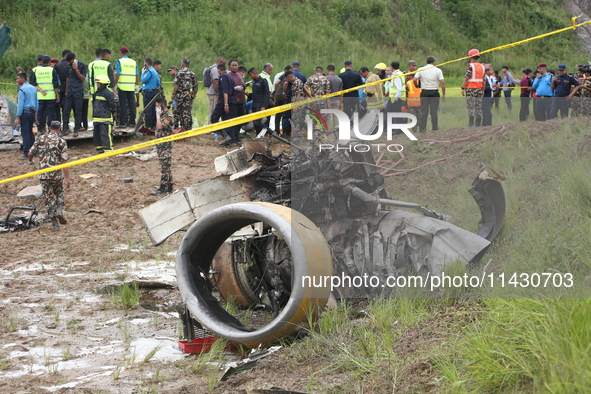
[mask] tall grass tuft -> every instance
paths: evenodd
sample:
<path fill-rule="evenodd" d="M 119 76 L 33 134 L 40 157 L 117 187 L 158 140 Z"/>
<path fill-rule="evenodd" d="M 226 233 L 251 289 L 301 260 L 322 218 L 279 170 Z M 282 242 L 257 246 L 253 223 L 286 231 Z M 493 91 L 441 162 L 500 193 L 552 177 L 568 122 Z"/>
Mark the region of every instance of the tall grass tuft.
<path fill-rule="evenodd" d="M 109 296 L 111 301 L 115 307 L 122 309 L 129 309 L 133 308 L 138 305 L 141 297 L 141 293 L 137 282 L 133 282 L 124 284 L 117 290 L 112 288 L 109 292 Z"/>
<path fill-rule="evenodd" d="M 588 323 L 591 318 L 591 299 L 492 299 L 485 302 L 489 309 L 478 322 L 466 332 L 464 341 L 455 345 L 455 365 L 444 359 L 439 359 L 436 364 L 453 387 L 476 392 L 534 391 L 539 392 L 585 392 L 591 384 L 591 370 L 585 367 L 591 363 L 591 354 L 589 348 L 591 341 L 591 327 Z"/>

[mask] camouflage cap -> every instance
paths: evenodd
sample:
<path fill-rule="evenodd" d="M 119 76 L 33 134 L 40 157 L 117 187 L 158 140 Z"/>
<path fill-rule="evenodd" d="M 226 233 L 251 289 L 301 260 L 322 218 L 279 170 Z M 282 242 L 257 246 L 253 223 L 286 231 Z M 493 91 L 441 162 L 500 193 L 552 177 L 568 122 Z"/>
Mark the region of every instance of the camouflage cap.
<path fill-rule="evenodd" d="M 409 60 L 408 65 L 415 65 L 415 66 L 417 65 L 416 61 L 412 60 Z"/>
<path fill-rule="evenodd" d="M 50 127 L 50 129 L 54 130 L 58 130 L 61 129 L 61 123 L 58 121 L 52 121 Z"/>
<path fill-rule="evenodd" d="M 173 70 L 177 70 L 178 72 L 178 67 L 176 66 L 172 66 L 168 68 L 168 72 L 172 71 Z"/>

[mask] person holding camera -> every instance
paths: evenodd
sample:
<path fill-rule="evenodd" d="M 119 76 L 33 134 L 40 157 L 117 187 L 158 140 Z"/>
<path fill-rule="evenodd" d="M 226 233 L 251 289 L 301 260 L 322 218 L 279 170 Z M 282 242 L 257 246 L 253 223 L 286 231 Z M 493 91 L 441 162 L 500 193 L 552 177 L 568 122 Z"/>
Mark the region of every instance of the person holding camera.
<path fill-rule="evenodd" d="M 539 63 L 537 74 L 532 86 L 536 93 L 536 97 L 534 101 L 534 113 L 537 121 L 545 121 L 553 118 L 552 115 L 552 103 L 553 99 L 552 80 L 553 76 L 547 72 L 547 63 Z"/>

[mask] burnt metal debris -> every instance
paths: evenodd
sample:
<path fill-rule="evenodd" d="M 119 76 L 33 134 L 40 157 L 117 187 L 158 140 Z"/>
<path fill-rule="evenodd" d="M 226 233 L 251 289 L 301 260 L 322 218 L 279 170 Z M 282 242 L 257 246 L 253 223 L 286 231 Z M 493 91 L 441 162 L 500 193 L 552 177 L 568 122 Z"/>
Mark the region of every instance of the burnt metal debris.
<path fill-rule="evenodd" d="M 420 205 L 391 199 L 385 190 L 385 179 L 379 172 L 372 153 L 354 149 L 359 141 L 351 140 L 343 143 L 351 149 L 323 151 L 316 148 L 323 141 L 337 141 L 338 130 L 332 130 L 306 146 L 302 140 L 292 143 L 296 148 L 289 154 L 270 155 L 263 141 L 251 141 L 245 150 L 249 162 L 241 166 L 236 163 L 237 154 L 230 152 L 231 161 L 226 167 L 234 170 L 225 177 L 243 182 L 244 203 L 227 204 L 205 213 L 190 227 L 182 241 L 177 254 L 177 280 L 182 297 L 192 315 L 206 327 L 218 335 L 249 346 L 256 346 L 296 332 L 309 318 L 314 308 L 323 307 L 331 295 L 331 288 L 302 284 L 301 278 L 308 276 L 375 276 L 379 278 L 412 274 L 438 275 L 449 263 L 474 264 L 479 261 L 501 229 L 505 212 L 504 192 L 499 182 L 489 177 L 482 166 L 470 190 L 481 212 L 479 231 L 475 234 L 449 223 L 446 215 Z M 252 328 L 226 312 L 220 303 L 216 293 L 242 307 L 265 307 L 272 313 L 272 320 L 262 327 Z M 382 288 L 343 286 L 332 288 L 334 297 L 398 296 L 396 289 L 386 294 Z M 223 196 L 211 195 L 211 199 L 223 200 Z"/>
<path fill-rule="evenodd" d="M 28 230 L 32 227 L 39 226 L 40 221 L 37 215 L 37 211 L 35 206 L 12 206 L 9 210 L 5 218 L 0 219 L 0 233 L 7 233 Z"/>

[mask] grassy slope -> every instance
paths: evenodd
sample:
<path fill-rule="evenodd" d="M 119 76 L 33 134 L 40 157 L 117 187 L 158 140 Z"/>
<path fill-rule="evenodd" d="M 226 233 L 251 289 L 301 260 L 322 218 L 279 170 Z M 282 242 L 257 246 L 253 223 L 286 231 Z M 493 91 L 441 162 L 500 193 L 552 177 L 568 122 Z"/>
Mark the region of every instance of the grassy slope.
<path fill-rule="evenodd" d="M 304 72 L 310 74 L 313 67 L 330 63 L 340 65 L 345 59 L 352 59 L 357 66 L 400 60 L 402 64 L 411 57 L 422 63 L 426 55 L 433 54 L 441 61 L 461 57 L 470 47 L 489 48 L 568 26 L 570 17 L 559 0 L 532 1 L 528 0 L 504 0 L 493 3 L 453 0 L 443 1 L 443 11 L 437 11 L 428 0 L 350 0 L 292 1 L 252 0 L 244 2 L 193 0 L 122 0 L 78 1 L 72 0 L 22 1 L 0 0 L 0 8 L 7 23 L 12 29 L 14 44 L 0 63 L 0 77 L 11 78 L 15 66 L 32 67 L 37 53 L 43 52 L 59 58 L 62 49 L 67 48 L 76 52 L 83 61 L 91 61 L 95 47 L 108 47 L 114 50 L 123 45 L 131 48 L 131 56 L 140 59 L 147 57 L 162 59 L 167 67 L 186 57 L 193 61 L 193 69 L 200 70 L 219 55 L 237 59 L 248 66 L 260 66 L 269 60 L 279 68 L 296 59 L 302 62 Z M 518 70 L 544 60 L 552 64 L 564 61 L 573 66 L 585 60 L 572 31 L 554 37 L 490 55 L 483 59 L 496 65 L 507 64 Z M 448 75 L 461 75 L 463 65 L 448 66 Z"/>

